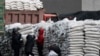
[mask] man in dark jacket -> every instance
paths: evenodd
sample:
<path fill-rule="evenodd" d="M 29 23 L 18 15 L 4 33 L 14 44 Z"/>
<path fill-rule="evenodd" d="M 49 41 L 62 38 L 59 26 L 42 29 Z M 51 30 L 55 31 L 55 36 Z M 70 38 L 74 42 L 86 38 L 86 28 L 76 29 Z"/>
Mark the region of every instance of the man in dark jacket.
<path fill-rule="evenodd" d="M 14 51 L 14 56 L 19 56 L 20 50 L 22 44 L 20 43 L 22 43 L 21 38 L 21 34 L 19 33 L 17 28 L 14 28 L 12 34 L 12 39 L 11 37 L 12 43 L 11 41 L 11 46 Z"/>
<path fill-rule="evenodd" d="M 27 40 L 25 46 L 25 52 L 26 56 L 33 55 L 31 56 L 35 56 L 34 55 L 32 52 L 34 44 L 35 38 L 34 34 L 32 37 L 32 35 L 28 35 L 26 38 Z"/>

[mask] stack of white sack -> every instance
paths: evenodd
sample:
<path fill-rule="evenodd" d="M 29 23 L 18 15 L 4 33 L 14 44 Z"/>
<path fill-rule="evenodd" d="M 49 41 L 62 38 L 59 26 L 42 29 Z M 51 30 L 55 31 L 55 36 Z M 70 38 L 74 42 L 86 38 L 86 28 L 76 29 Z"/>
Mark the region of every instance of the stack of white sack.
<path fill-rule="evenodd" d="M 10 10 L 11 9 L 10 2 L 6 2 L 5 5 L 5 9 Z"/>
<path fill-rule="evenodd" d="M 19 10 L 24 10 L 24 6 L 22 1 L 17 1 L 16 3 L 18 11 Z"/>
<path fill-rule="evenodd" d="M 34 34 L 34 30 L 36 29 L 36 26 L 32 24 L 23 24 L 19 23 L 15 23 L 13 24 L 5 25 L 5 30 L 7 31 L 11 30 L 15 28 L 19 28 L 19 32 L 24 35 L 25 34 Z"/>
<path fill-rule="evenodd" d="M 39 0 L 33 0 L 33 2 L 35 5 L 34 6 L 38 9 L 44 8 L 43 7 L 43 2 Z"/>
<path fill-rule="evenodd" d="M 29 2 L 25 2 L 23 3 L 24 7 L 24 10 L 30 10 L 30 3 Z"/>
<path fill-rule="evenodd" d="M 61 48 L 62 52 L 63 55 L 66 56 L 67 52 L 67 48 L 66 50 L 67 46 L 66 47 L 67 40 L 66 42 L 67 36 L 66 37 L 67 33 L 66 35 L 67 31 L 68 26 L 67 28 L 68 24 L 67 26 L 68 23 L 66 19 L 63 20 L 53 23 L 54 24 L 47 29 L 49 30 L 46 30 L 46 37 L 47 41 L 46 39 L 47 43 L 46 46 L 51 46 L 49 45 L 55 44 Z"/>
<path fill-rule="evenodd" d="M 43 8 L 43 4 L 40 0 L 40 2 L 37 2 L 35 5 L 36 8 L 39 9 Z"/>
<path fill-rule="evenodd" d="M 13 29 L 14 28 L 20 28 L 22 24 L 20 23 L 15 23 L 13 24 L 5 25 L 5 30 L 8 31 Z"/>
<path fill-rule="evenodd" d="M 100 33 L 99 29 L 100 31 L 98 23 L 100 22 L 100 21 L 89 20 L 85 20 L 84 22 L 85 24 L 84 28 L 85 26 L 84 32 L 85 30 L 85 47 L 84 48 L 85 56 L 95 56 L 99 56 L 100 42 Z M 91 54 L 92 54 L 93 55 L 91 55 Z"/>
<path fill-rule="evenodd" d="M 35 10 L 43 8 L 43 5 L 41 1 L 39 0 L 32 0 L 34 1 L 30 1 L 30 10 Z"/>
<path fill-rule="evenodd" d="M 5 0 L 5 2 L 10 2 L 14 0 L 12 0 Z"/>
<path fill-rule="evenodd" d="M 84 46 L 84 35 L 83 31 L 84 27 L 84 22 L 82 21 L 75 21 L 76 18 L 74 18 L 74 20 L 69 21 L 69 27 L 68 38 L 67 39 L 69 44 L 68 51 L 68 56 L 75 55 L 76 56 L 80 55 L 78 56 L 83 56 L 84 54 L 83 50 Z"/>
<path fill-rule="evenodd" d="M 35 7 L 35 3 L 34 2 L 30 2 L 30 10 L 35 10 L 36 12 L 37 8 Z"/>
<path fill-rule="evenodd" d="M 10 1 L 11 10 L 18 10 L 17 6 L 16 2 L 17 4 L 17 1 L 12 1 L 11 3 Z"/>
<path fill-rule="evenodd" d="M 38 0 L 8 0 L 10 1 L 6 0 L 5 1 L 5 7 L 7 10 L 11 10 L 9 9 L 14 10 L 35 10 L 35 12 L 38 8 L 39 9 L 43 8 L 43 4 L 42 1 Z M 11 8 L 10 9 L 10 7 L 11 7 Z"/>
<path fill-rule="evenodd" d="M 70 56 L 84 56 L 80 54 L 73 54 L 71 55 L 67 55 Z"/>
<path fill-rule="evenodd" d="M 9 10 L 19 10 L 17 9 L 22 10 L 22 8 L 20 9 L 18 8 L 22 6 L 22 4 L 20 2 L 22 1 L 18 0 L 5 0 L 5 9 Z M 8 7 L 8 5 L 9 5 L 9 6 Z M 10 6 L 10 9 L 9 8 Z"/>
<path fill-rule="evenodd" d="M 15 28 L 19 28 L 19 32 L 23 35 L 32 34 L 34 34 L 34 31 L 35 27 L 33 27 L 33 24 L 25 24 L 17 23 L 13 23 L 15 24 L 10 24 L 5 26 L 5 30 L 7 31 L 11 30 Z"/>
<path fill-rule="evenodd" d="M 22 34 L 34 34 L 33 25 L 31 24 L 23 24 L 20 28 L 19 32 Z"/>

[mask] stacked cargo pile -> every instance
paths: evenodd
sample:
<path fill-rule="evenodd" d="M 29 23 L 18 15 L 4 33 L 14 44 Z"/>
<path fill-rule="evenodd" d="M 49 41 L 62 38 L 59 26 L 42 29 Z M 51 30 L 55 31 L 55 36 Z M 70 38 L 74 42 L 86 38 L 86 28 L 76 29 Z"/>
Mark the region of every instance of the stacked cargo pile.
<path fill-rule="evenodd" d="M 22 24 L 22 26 L 21 26 L 19 31 L 22 35 L 22 37 L 24 41 L 25 42 L 26 42 L 26 38 L 27 34 L 31 34 L 36 36 L 36 40 L 37 39 L 39 27 L 40 29 L 41 27 L 44 28 L 45 32 L 49 29 L 48 28 L 54 23 L 51 21 L 46 22 L 44 21 L 40 21 L 42 22 L 32 25 L 34 24 Z M 46 45 L 47 43 L 47 38 L 45 38 L 44 45 L 44 50 L 43 51 L 45 52 L 43 52 L 45 56 L 48 52 L 47 51 L 47 49 L 48 45 Z M 34 55 L 38 55 L 36 43 L 35 46 L 33 48 L 34 50 L 33 51 Z M 45 33 L 44 34 L 45 36 Z"/>
<path fill-rule="evenodd" d="M 67 31 L 64 30 L 67 30 L 67 25 L 68 27 L 67 22 L 68 21 L 61 20 L 63 21 L 59 21 L 53 24 L 52 27 L 51 26 L 49 30 L 51 31 L 51 37 L 49 37 L 53 39 L 50 40 L 50 45 L 52 43 L 58 45 L 59 45 L 58 42 L 59 42 L 61 37 L 63 36 L 61 35 L 65 35 Z"/>
<path fill-rule="evenodd" d="M 68 47 L 68 56 L 83 56 L 84 54 L 83 50 L 84 44 L 84 36 L 82 35 L 84 35 L 83 31 L 84 27 L 82 26 L 84 26 L 84 22 L 82 21 L 78 21 L 72 20 L 74 21 L 70 21 L 69 24 L 69 29 L 68 36 L 67 40 L 69 44 Z"/>
<path fill-rule="evenodd" d="M 5 0 L 5 9 L 8 10 L 37 10 L 43 8 L 43 4 L 42 1 L 38 0 Z"/>
<path fill-rule="evenodd" d="M 65 18 L 64 20 L 63 20 L 53 23 L 53 25 L 49 27 L 46 31 L 45 36 L 45 42 L 46 40 L 45 46 L 47 46 L 47 47 L 53 44 L 55 44 L 61 48 L 62 52 L 62 56 L 66 56 L 67 52 L 67 48 L 66 50 L 67 46 L 66 43 L 67 45 L 67 40 L 66 42 L 67 38 L 67 34 L 68 24 L 67 26 L 68 22 Z M 47 53 L 46 52 L 46 54 L 47 54 Z"/>
<path fill-rule="evenodd" d="M 46 22 L 44 21 L 40 21 L 42 22 L 32 25 L 34 24 L 24 24 L 18 23 L 10 24 L 5 26 L 6 31 L 10 31 L 14 28 L 19 28 L 20 30 L 18 31 L 22 34 L 22 38 L 24 45 L 26 42 L 26 37 L 28 34 L 32 34 L 33 35 L 38 36 L 38 31 L 40 27 L 43 27 L 46 31 L 50 25 L 51 26 L 53 22 L 51 21 Z M 33 51 L 35 55 L 38 55 L 36 44 L 35 45 L 33 49 L 35 49 Z M 43 51 L 45 51 L 44 54 L 47 54 L 47 50 L 47 49 Z M 45 44 L 47 43 L 47 39 L 45 37 Z M 45 46 L 43 47 L 48 47 L 48 45 L 43 45 Z M 22 51 L 24 51 L 23 48 Z M 37 38 L 36 37 L 36 39 L 37 39 Z M 23 55 L 23 54 L 22 53 L 22 55 Z"/>
<path fill-rule="evenodd" d="M 84 31 L 85 29 L 85 49 L 84 47 L 85 56 L 99 56 L 100 42 L 100 33 L 99 29 L 100 31 L 99 24 L 100 21 L 89 20 L 85 20 L 87 21 L 84 21 L 85 25 L 84 27 L 85 27 Z"/>
<path fill-rule="evenodd" d="M 34 31 L 35 31 L 37 27 L 35 25 L 31 24 L 23 24 L 22 27 L 21 26 L 19 31 L 22 35 L 22 38 L 24 42 L 25 45 L 26 42 L 26 37 L 28 34 L 35 35 L 36 35 Z M 36 44 L 35 45 L 33 48 L 34 50 L 33 51 L 34 55 L 38 55 Z M 23 49 L 22 51 L 24 51 Z"/>
<path fill-rule="evenodd" d="M 26 42 L 26 37 L 29 33 L 30 34 L 34 35 L 34 30 L 36 29 L 35 25 L 31 24 L 26 24 L 14 23 L 15 24 L 6 25 L 5 27 L 6 31 L 10 31 L 14 28 L 19 28 L 20 30 L 19 31 L 22 35 L 23 44 L 27 43 Z M 34 49 L 34 51 L 33 51 L 35 55 L 39 54 L 37 52 L 36 44 L 35 46 Z M 21 55 L 23 55 L 24 50 L 22 48 L 21 52 L 22 50 L 21 54 L 22 53 Z"/>
<path fill-rule="evenodd" d="M 6 28 L 7 30 L 15 27 L 15 28 L 19 27 L 20 28 L 19 32 L 22 34 L 24 42 L 26 41 L 26 38 L 25 38 L 27 34 L 33 34 L 31 35 L 35 34 L 33 35 L 38 36 L 38 31 L 40 27 L 43 27 L 45 29 L 44 38 L 45 38 L 44 41 L 44 51 L 43 51 L 45 56 L 48 54 L 48 46 L 53 45 L 51 44 L 55 44 L 60 47 L 62 55 L 63 56 L 97 56 L 99 55 L 100 43 L 100 23 L 99 19 L 98 21 L 91 20 L 81 21 L 71 20 L 71 21 L 67 19 L 66 19 L 56 22 L 55 23 L 50 20 L 46 22 L 44 21 L 40 21 L 42 22 L 33 25 L 31 24 L 22 24 L 16 23 L 18 24 L 12 24 L 15 26 L 5 26 L 9 28 L 8 29 Z M 36 44 L 33 51 L 35 55 L 38 55 L 37 49 Z"/>
<path fill-rule="evenodd" d="M 32 24 L 25 24 L 15 23 L 13 24 L 7 25 L 6 24 L 5 29 L 7 32 L 11 32 L 13 28 L 19 28 L 20 30 L 19 31 L 22 35 L 22 39 L 23 39 L 25 43 L 26 41 L 26 36 L 29 34 L 34 34 L 34 30 L 35 26 L 34 28 Z"/>
<path fill-rule="evenodd" d="M 23 2 L 19 1 L 20 2 L 16 2 L 16 5 L 18 10 L 24 10 L 24 6 Z"/>
<path fill-rule="evenodd" d="M 31 24 L 23 24 L 20 28 L 19 32 L 23 35 L 24 34 L 32 34 L 33 32 L 33 25 Z"/>

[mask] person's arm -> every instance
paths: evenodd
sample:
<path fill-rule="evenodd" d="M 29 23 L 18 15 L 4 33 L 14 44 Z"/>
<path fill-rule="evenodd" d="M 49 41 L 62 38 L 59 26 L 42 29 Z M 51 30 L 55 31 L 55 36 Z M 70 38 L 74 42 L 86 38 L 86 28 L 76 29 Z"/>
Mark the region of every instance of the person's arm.
<path fill-rule="evenodd" d="M 35 40 L 39 39 L 38 38 L 38 36 L 35 36 Z"/>
<path fill-rule="evenodd" d="M 20 33 L 20 43 L 23 43 L 22 35 Z"/>
<path fill-rule="evenodd" d="M 38 38 L 38 34 L 39 35 L 37 31 L 35 35 L 35 40 L 39 39 Z"/>

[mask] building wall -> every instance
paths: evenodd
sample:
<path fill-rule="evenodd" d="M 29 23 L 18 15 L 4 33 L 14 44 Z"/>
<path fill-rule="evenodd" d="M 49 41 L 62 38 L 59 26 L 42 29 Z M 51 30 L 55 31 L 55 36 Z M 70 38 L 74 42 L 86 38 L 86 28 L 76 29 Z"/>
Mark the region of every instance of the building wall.
<path fill-rule="evenodd" d="M 95 11 L 100 10 L 100 0 L 82 0 L 82 10 L 85 11 Z"/>
<path fill-rule="evenodd" d="M 40 0 L 43 1 L 44 5 L 44 7 L 47 13 L 56 13 L 60 14 L 65 13 L 70 13 L 78 11 L 82 10 L 81 9 L 81 0 Z"/>

